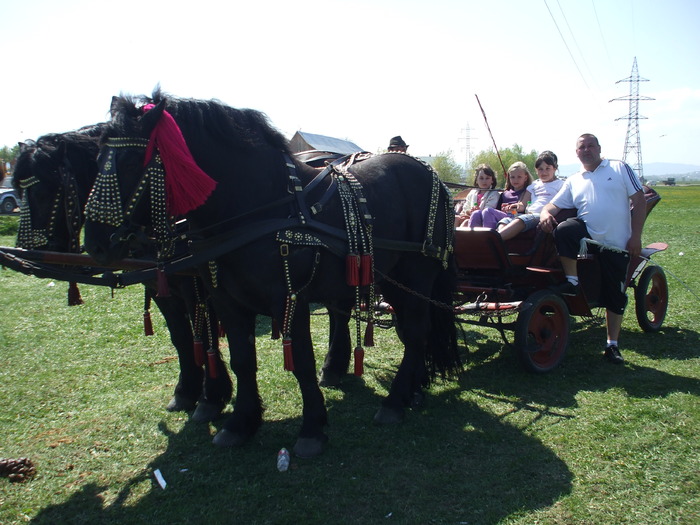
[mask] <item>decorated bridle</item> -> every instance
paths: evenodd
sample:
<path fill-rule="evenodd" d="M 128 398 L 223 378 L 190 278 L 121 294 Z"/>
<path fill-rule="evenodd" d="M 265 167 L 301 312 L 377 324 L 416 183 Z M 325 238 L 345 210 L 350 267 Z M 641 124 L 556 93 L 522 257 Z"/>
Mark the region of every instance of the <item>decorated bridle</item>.
<path fill-rule="evenodd" d="M 108 225 L 118 229 L 113 237 L 115 242 L 127 241 L 133 239 L 134 216 L 137 206 L 149 189 L 150 196 L 153 232 L 159 247 L 158 259 L 162 260 L 174 255 L 175 240 L 174 227 L 176 218 L 202 205 L 216 186 L 216 182 L 198 167 L 189 150 L 179 127 L 171 115 L 164 110 L 148 139 L 135 137 L 109 138 L 104 145 L 106 158 L 99 173 L 92 192 L 89 196 L 85 211 L 87 220 Z M 129 200 L 122 206 L 116 162 L 118 149 L 144 149 L 144 171 Z M 142 107 L 143 113 L 154 109 L 153 103 Z"/>
<path fill-rule="evenodd" d="M 66 158 L 59 166 L 58 170 L 60 181 L 59 189 L 56 194 L 51 205 L 46 224 L 40 228 L 33 224 L 29 202 L 29 189 L 42 182 L 35 175 L 19 181 L 22 192 L 22 200 L 20 208 L 20 217 L 17 241 L 17 246 L 26 249 L 34 249 L 49 245 L 51 239 L 55 238 L 60 210 L 63 208 L 65 220 L 69 238 L 68 252 L 78 253 L 80 249 L 79 235 L 81 220 L 81 213 L 77 190 L 77 186 L 74 174 Z M 40 148 L 37 144 L 34 148 Z"/>
<path fill-rule="evenodd" d="M 88 220 L 117 228 L 114 241 L 125 241 L 130 239 L 133 222 L 133 217 L 139 203 L 149 190 L 154 235 L 159 246 L 159 258 L 171 257 L 174 252 L 174 218 L 167 213 L 165 199 L 165 172 L 160 155 L 157 151 L 147 163 L 139 181 L 124 207 L 122 203 L 116 164 L 118 150 L 134 149 L 147 150 L 150 140 L 142 138 L 109 138 L 104 145 L 105 160 L 86 204 L 85 213 Z"/>

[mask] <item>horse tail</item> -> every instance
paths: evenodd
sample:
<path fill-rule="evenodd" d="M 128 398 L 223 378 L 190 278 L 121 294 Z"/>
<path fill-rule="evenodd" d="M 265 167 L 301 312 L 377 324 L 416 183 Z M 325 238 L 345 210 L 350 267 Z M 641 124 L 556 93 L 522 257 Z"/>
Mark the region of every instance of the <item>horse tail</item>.
<path fill-rule="evenodd" d="M 430 311 L 431 325 L 426 352 L 427 382 L 439 376 L 443 379 L 455 376 L 464 369 L 460 358 L 455 315 L 452 307 L 453 295 L 456 285 L 456 267 L 453 257 L 450 257 L 448 268 L 440 271 L 434 283 L 431 298 Z"/>

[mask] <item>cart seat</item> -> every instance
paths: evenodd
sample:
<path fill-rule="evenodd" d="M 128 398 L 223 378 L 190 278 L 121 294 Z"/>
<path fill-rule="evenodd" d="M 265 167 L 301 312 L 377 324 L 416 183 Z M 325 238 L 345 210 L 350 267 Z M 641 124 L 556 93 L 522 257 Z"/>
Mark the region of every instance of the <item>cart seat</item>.
<path fill-rule="evenodd" d="M 472 228 L 466 227 L 457 227 L 455 231 L 455 257 L 458 268 L 462 270 L 507 270 L 511 265 L 507 252 L 505 244 L 498 232 L 489 228 L 477 227 Z"/>

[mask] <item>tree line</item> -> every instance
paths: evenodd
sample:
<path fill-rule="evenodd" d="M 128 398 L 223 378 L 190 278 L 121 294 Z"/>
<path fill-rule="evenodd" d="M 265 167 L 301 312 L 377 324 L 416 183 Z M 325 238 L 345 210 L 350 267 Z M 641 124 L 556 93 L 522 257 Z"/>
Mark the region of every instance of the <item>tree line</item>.
<path fill-rule="evenodd" d="M 505 188 L 506 171 L 510 165 L 517 161 L 525 162 L 534 178 L 536 178 L 535 162 L 538 155 L 536 149 L 526 153 L 521 145 L 515 144 L 511 147 L 499 150 L 498 154 L 492 149 L 479 151 L 472 159 L 467 170 L 453 160 L 451 151 L 442 152 L 435 157 L 431 164 L 443 182 L 460 183 L 472 185 L 474 178 L 474 169 L 481 164 L 488 164 L 497 174 L 499 188 Z"/>

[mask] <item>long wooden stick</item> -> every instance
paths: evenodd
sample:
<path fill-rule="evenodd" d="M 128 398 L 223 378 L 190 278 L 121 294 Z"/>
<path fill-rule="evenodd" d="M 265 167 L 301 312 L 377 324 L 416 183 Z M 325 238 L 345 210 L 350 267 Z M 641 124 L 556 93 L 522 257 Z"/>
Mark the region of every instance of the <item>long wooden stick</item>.
<path fill-rule="evenodd" d="M 500 155 L 499 150 L 496 144 L 492 133 L 484 110 L 480 102 L 478 95 L 475 94 L 476 99 L 481 111 L 488 131 L 491 138 L 498 158 L 503 170 L 504 180 L 507 180 L 507 171 Z"/>

